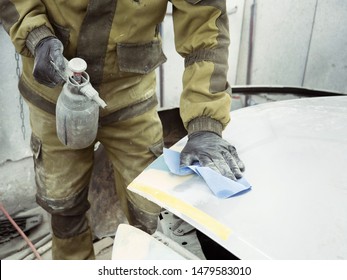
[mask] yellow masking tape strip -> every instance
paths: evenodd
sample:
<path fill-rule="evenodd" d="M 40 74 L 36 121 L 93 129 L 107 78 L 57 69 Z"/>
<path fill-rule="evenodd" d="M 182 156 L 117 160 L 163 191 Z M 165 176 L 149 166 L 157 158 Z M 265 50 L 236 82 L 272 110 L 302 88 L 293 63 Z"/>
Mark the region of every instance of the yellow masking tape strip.
<path fill-rule="evenodd" d="M 171 207 L 177 210 L 181 213 L 185 215 L 199 223 L 219 237 L 223 240 L 227 240 L 231 233 L 231 229 L 224 225 L 219 222 L 204 212 L 193 206 L 167 193 L 161 191 L 157 189 L 134 182 L 129 185 L 133 188 L 139 191 L 150 195 L 157 200 L 162 202 Z"/>

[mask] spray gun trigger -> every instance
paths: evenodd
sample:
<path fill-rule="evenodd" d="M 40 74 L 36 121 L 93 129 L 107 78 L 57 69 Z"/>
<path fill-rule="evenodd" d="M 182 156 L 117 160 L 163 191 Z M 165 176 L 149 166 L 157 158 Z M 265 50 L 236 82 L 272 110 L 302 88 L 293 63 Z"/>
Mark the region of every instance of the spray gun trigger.
<path fill-rule="evenodd" d="M 64 60 L 65 64 L 66 68 L 65 66 L 65 70 L 63 73 L 56 64 L 52 61 L 49 62 L 52 64 L 54 68 L 60 76 L 66 83 L 70 74 L 69 72 L 70 72 L 67 67 L 67 64 L 68 62 L 65 57 Z"/>

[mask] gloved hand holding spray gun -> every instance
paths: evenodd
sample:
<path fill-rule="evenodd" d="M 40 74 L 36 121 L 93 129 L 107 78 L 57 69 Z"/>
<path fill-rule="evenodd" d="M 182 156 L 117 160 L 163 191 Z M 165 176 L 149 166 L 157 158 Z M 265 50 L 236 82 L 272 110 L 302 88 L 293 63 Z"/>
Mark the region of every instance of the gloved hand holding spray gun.
<path fill-rule="evenodd" d="M 50 37 L 42 40 L 37 46 L 35 50 L 35 62 L 33 75 L 39 82 L 51 87 L 63 81 L 65 82 L 62 90 L 58 98 L 56 109 L 56 121 L 57 135 L 60 141 L 65 145 L 73 149 L 82 149 L 87 147 L 94 143 L 97 134 L 99 114 L 99 106 L 105 108 L 106 104 L 99 96 L 97 92 L 90 83 L 89 76 L 85 71 L 87 67 L 87 63 L 82 58 L 75 58 L 69 61 L 62 56 L 63 47 L 60 41 L 54 37 Z"/>

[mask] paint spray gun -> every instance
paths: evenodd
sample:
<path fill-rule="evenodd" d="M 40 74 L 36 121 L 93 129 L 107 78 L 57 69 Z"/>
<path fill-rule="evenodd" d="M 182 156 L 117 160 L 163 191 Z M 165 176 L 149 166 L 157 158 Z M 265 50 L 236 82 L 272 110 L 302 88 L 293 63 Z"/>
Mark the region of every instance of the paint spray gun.
<path fill-rule="evenodd" d="M 57 135 L 60 141 L 65 145 L 73 149 L 82 149 L 91 145 L 95 140 L 98 128 L 99 112 L 99 107 L 105 108 L 106 104 L 99 96 L 98 92 L 93 87 L 90 82 L 89 76 L 85 71 L 87 68 L 87 64 L 82 58 L 74 58 L 69 61 L 65 60 L 67 66 L 65 72 L 62 74 L 52 62 L 53 65 L 65 82 L 62 90 L 58 98 L 56 109 L 56 123 Z"/>

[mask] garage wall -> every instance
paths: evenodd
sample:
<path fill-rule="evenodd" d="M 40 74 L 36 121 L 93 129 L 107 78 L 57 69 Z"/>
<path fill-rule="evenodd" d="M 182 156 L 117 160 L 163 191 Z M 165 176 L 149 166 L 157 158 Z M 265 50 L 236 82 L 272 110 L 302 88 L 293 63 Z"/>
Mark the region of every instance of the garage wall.
<path fill-rule="evenodd" d="M 241 44 L 236 84 L 242 85 L 246 84 L 261 85 L 280 85 L 301 86 L 311 88 L 336 91 L 346 93 L 347 89 L 346 79 L 347 75 L 347 35 L 347 1 L 341 0 L 309 0 L 305 1 L 297 0 L 284 0 L 280 1 L 272 0 L 246 0 L 245 4 Z M 250 23 L 252 7 L 254 7 L 253 41 L 249 39 L 251 27 Z M 249 53 L 253 55 L 249 66 Z M 247 73 L 249 78 L 247 82 Z"/>
<path fill-rule="evenodd" d="M 31 156 L 29 145 L 31 131 L 29 125 L 29 118 L 28 109 L 25 103 L 23 104 L 24 136 L 22 132 L 21 108 L 19 100 L 19 92 L 17 87 L 18 79 L 16 69 L 17 65 L 15 57 L 15 51 L 9 37 L 0 23 L 0 165 L 4 162 L 8 160 L 16 161 L 25 157 Z M 18 63 L 21 67 L 21 62 Z"/>

